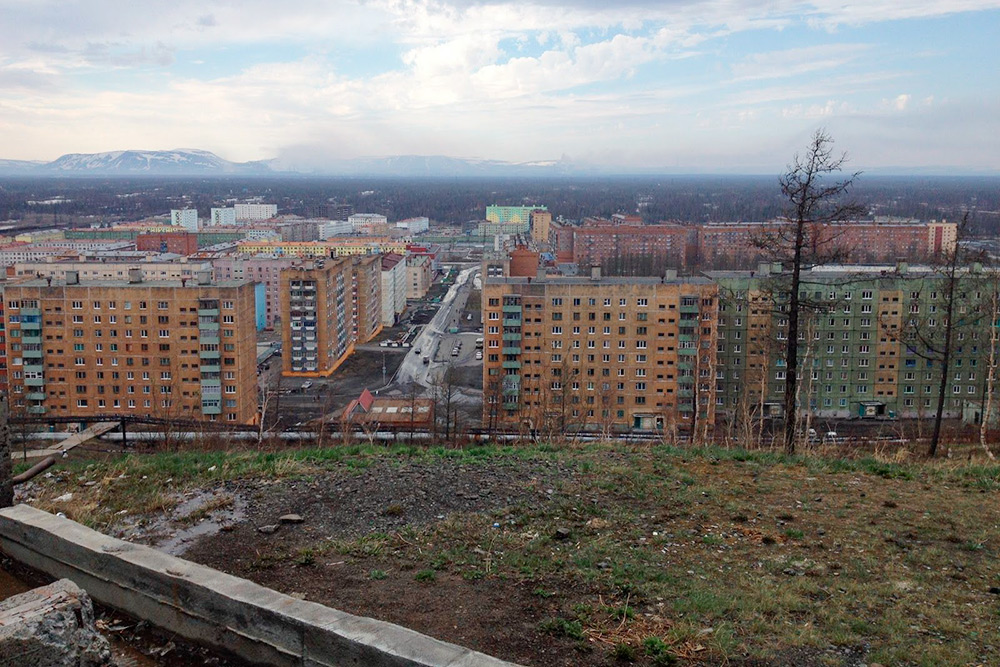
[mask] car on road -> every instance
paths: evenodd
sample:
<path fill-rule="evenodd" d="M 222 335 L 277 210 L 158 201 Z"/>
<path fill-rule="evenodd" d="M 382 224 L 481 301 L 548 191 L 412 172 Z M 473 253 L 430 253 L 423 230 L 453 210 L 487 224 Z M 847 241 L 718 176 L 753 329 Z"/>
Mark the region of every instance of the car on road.
<path fill-rule="evenodd" d="M 483 354 L 482 350 L 477 350 L 475 356 L 476 360 L 482 360 L 483 358 Z"/>
<path fill-rule="evenodd" d="M 415 354 L 419 356 L 421 354 L 421 350 L 420 348 L 416 348 L 415 350 Z"/>
<path fill-rule="evenodd" d="M 301 387 L 303 391 L 305 391 L 311 388 L 314 384 L 312 381 L 307 381 L 303 383 Z"/>
<path fill-rule="evenodd" d="M 430 356 L 425 356 L 422 358 L 422 362 L 424 365 L 428 365 L 430 360 L 429 357 Z"/>

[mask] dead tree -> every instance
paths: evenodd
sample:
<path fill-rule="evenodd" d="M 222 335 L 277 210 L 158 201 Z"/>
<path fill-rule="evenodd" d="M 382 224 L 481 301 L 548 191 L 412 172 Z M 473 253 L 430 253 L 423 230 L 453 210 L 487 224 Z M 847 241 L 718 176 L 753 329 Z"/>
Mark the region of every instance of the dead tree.
<path fill-rule="evenodd" d="M 13 505 L 12 458 L 11 460 L 10 432 L 8 424 L 8 401 L 6 395 L 0 395 L 0 507 L 7 507 Z"/>
<path fill-rule="evenodd" d="M 969 271 L 977 258 L 963 250 L 961 242 L 968 224 L 968 213 L 959 224 L 955 247 L 941 252 L 940 262 L 933 266 L 931 273 L 920 282 L 921 291 L 930 290 L 933 298 L 926 300 L 928 311 L 922 314 L 910 312 L 898 328 L 881 321 L 880 325 L 884 334 L 902 343 L 909 353 L 925 361 L 939 372 L 937 401 L 928 456 L 936 456 L 940 441 L 956 337 L 965 330 L 976 329 L 985 317 L 981 305 L 968 297 L 982 280 L 981 272 Z"/>
<path fill-rule="evenodd" d="M 813 135 L 806 153 L 796 156 L 780 179 L 781 194 L 787 202 L 786 220 L 753 241 L 772 262 L 781 262 L 782 272 L 774 278 L 774 292 L 787 314 L 787 338 L 784 352 L 785 366 L 783 444 L 787 453 L 795 452 L 797 426 L 798 338 L 801 313 L 811 308 L 812 304 L 801 296 L 802 273 L 817 266 L 844 261 L 848 252 L 841 242 L 833 224 L 854 220 L 865 212 L 865 208 L 845 198 L 861 172 L 856 172 L 843 180 L 829 182 L 830 175 L 841 172 L 846 160 L 846 155 L 835 156 L 832 146 L 833 140 L 824 130 L 817 130 Z"/>

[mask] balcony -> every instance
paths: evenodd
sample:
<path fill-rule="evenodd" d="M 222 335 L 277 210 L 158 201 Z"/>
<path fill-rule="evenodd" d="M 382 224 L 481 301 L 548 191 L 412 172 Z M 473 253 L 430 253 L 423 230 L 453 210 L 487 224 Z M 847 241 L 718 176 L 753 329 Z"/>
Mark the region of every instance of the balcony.
<path fill-rule="evenodd" d="M 45 414 L 47 410 L 44 406 L 37 405 L 35 406 L 29 406 L 26 411 L 30 414 L 40 415 L 41 414 Z"/>
<path fill-rule="evenodd" d="M 202 378 L 200 384 L 201 388 L 210 387 L 221 387 L 221 379 L 210 379 Z"/>
<path fill-rule="evenodd" d="M 22 318 L 27 317 L 41 317 L 41 310 L 37 308 L 20 308 L 19 312 Z"/>
<path fill-rule="evenodd" d="M 21 320 L 21 326 L 22 330 L 31 330 L 35 331 L 40 330 L 41 326 L 41 321 L 29 321 Z"/>
<path fill-rule="evenodd" d="M 217 373 L 221 372 L 221 368 L 219 364 L 200 364 L 200 369 L 199 369 L 202 374 L 209 373 Z"/>
<path fill-rule="evenodd" d="M 41 363 L 37 362 L 25 362 L 23 369 L 26 373 L 41 373 L 44 371 L 44 367 Z"/>
<path fill-rule="evenodd" d="M 678 354 L 684 356 L 692 356 L 696 355 L 698 351 L 697 348 L 682 348 L 677 350 Z"/>
<path fill-rule="evenodd" d="M 43 356 L 42 350 L 22 350 L 22 356 L 26 359 L 31 358 L 35 359 L 39 359 Z"/>
<path fill-rule="evenodd" d="M 44 378 L 25 378 L 23 383 L 27 386 L 38 387 L 43 387 L 45 383 Z"/>
<path fill-rule="evenodd" d="M 523 311 L 521 305 L 508 305 L 506 304 L 502 306 L 502 312 L 507 313 L 519 313 Z"/>
<path fill-rule="evenodd" d="M 198 309 L 197 313 L 199 318 L 204 317 L 210 317 L 217 318 L 220 312 L 218 308 L 212 308 L 210 309 Z"/>
<path fill-rule="evenodd" d="M 222 410 L 221 408 L 221 404 L 217 403 L 202 403 L 201 410 L 203 414 L 208 415 L 216 415 L 221 414 Z"/>
<path fill-rule="evenodd" d="M 502 407 L 506 410 L 519 410 L 519 402 L 515 401 L 513 402 L 504 402 Z"/>
<path fill-rule="evenodd" d="M 696 304 L 692 305 L 679 305 L 679 313 L 690 313 L 697 314 L 699 311 L 699 306 Z"/>
<path fill-rule="evenodd" d="M 43 392 L 31 392 L 26 394 L 27 400 L 36 401 L 44 401 L 48 396 Z"/>
<path fill-rule="evenodd" d="M 521 341 L 522 337 L 521 333 L 504 333 L 502 336 L 503 341 Z"/>
<path fill-rule="evenodd" d="M 506 318 L 502 320 L 503 326 L 508 327 L 508 326 L 513 327 L 518 327 L 522 326 L 522 319 L 508 319 Z"/>
<path fill-rule="evenodd" d="M 505 369 L 520 369 L 522 365 L 520 361 L 503 361 L 501 366 Z"/>
<path fill-rule="evenodd" d="M 219 350 L 199 350 L 199 357 L 202 359 L 219 359 L 221 355 Z"/>
<path fill-rule="evenodd" d="M 501 352 L 505 355 L 517 355 L 521 354 L 521 347 L 504 347 Z"/>
<path fill-rule="evenodd" d="M 41 344 L 42 340 L 40 333 L 34 332 L 23 332 L 21 341 L 25 344 Z"/>

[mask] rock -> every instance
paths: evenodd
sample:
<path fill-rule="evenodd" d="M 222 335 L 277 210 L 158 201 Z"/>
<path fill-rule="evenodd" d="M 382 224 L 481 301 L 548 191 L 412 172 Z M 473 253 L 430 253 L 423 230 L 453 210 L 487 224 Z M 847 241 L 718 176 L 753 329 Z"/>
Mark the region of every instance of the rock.
<path fill-rule="evenodd" d="M 561 527 L 556 529 L 553 535 L 553 539 L 559 540 L 563 540 L 568 539 L 571 535 L 571 531 L 567 528 Z"/>
<path fill-rule="evenodd" d="M 110 667 L 114 665 L 109 642 L 96 631 L 93 606 L 88 594 L 66 578 L 28 592 L 10 597 L 0 603 L 0 661 L 4 664 L 29 664 L 53 667 Z M 11 657 L 18 658 L 13 662 L 6 662 Z"/>
<path fill-rule="evenodd" d="M 73 497 L 73 493 L 67 493 L 54 499 L 55 502 L 68 502 L 72 501 Z"/>
<path fill-rule="evenodd" d="M 1000 586 L 993 586 L 988 589 L 988 593 L 995 595 L 1000 595 Z"/>
<path fill-rule="evenodd" d="M 611 524 L 607 521 L 603 519 L 599 518 L 591 518 L 586 524 L 587 527 L 593 530 L 599 530 L 608 528 Z"/>
<path fill-rule="evenodd" d="M 269 525 L 264 525 L 259 527 L 258 530 L 260 533 L 267 534 L 272 534 L 278 531 L 279 527 L 280 526 L 273 524 Z"/>
<path fill-rule="evenodd" d="M 279 517 L 279 522 L 283 524 L 299 524 L 305 522 L 302 516 L 292 513 L 294 514 L 287 514 Z"/>

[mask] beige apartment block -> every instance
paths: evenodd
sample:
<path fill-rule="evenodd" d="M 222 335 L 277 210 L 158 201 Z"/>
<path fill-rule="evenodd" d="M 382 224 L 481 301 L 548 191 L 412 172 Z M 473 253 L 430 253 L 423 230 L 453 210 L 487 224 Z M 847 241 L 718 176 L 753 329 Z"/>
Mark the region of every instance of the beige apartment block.
<path fill-rule="evenodd" d="M 183 420 L 206 420 L 252 424 L 257 416 L 256 346 L 254 288 L 247 282 L 212 282 L 208 271 L 192 281 L 145 281 L 137 270 L 125 281 L 81 281 L 72 271 L 63 279 L 33 279 L 4 287 L 12 410 L 32 415 L 59 417 L 91 417 L 99 415 L 131 415 Z"/>
<path fill-rule="evenodd" d="M 483 424 L 489 427 L 601 431 L 660 430 L 665 432 L 706 433 L 714 421 L 714 376 L 718 287 L 705 278 L 601 278 L 597 271 L 592 277 L 528 278 L 487 278 L 483 290 L 485 339 Z"/>

